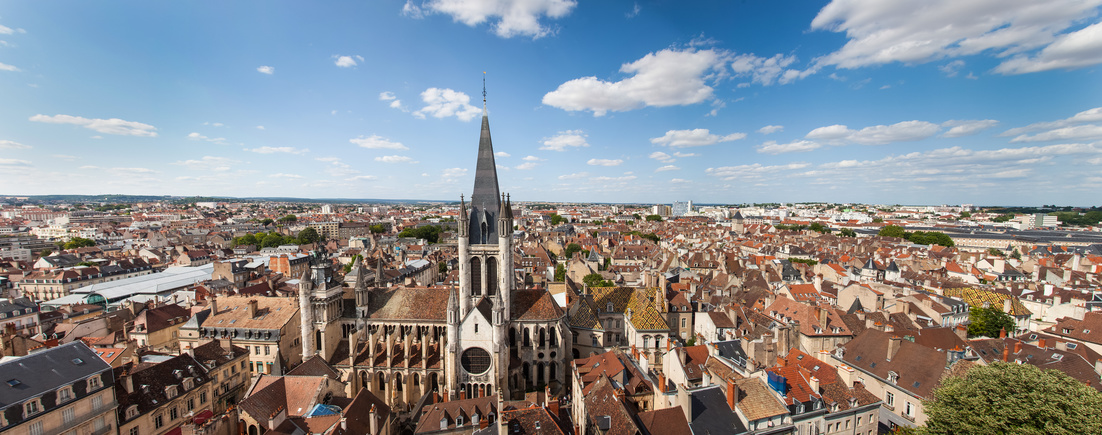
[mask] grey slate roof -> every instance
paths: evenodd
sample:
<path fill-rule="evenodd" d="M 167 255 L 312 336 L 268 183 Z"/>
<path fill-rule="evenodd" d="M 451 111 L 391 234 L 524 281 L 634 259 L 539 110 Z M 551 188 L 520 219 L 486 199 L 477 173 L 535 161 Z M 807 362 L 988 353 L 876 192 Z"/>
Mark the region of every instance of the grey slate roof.
<path fill-rule="evenodd" d="M 70 385 L 77 381 L 97 374 L 101 375 L 101 389 L 112 385 L 111 367 L 84 343 L 78 340 L 61 346 L 33 353 L 23 357 L 0 364 L 0 408 L 4 408 L 58 389 L 63 386 Z M 43 404 L 46 410 L 51 409 L 47 404 Z"/>
<path fill-rule="evenodd" d="M 472 244 L 498 244 L 497 220 L 500 209 L 500 194 L 496 170 L 496 166 L 489 127 L 488 116 L 484 107 L 476 168 L 474 190 L 470 199 L 470 209 L 469 237 Z"/>
<path fill-rule="evenodd" d="M 696 391 L 691 394 L 691 406 L 692 418 L 689 424 L 694 434 L 737 434 L 746 432 L 746 428 L 727 403 L 725 394 L 718 386 Z"/>
<path fill-rule="evenodd" d="M 0 313 L 6 314 L 6 318 L 14 317 L 27 314 L 26 310 L 30 309 L 32 313 L 38 310 L 36 304 L 27 298 L 16 298 L 14 299 L 0 299 Z M 18 310 L 18 314 L 14 313 Z"/>

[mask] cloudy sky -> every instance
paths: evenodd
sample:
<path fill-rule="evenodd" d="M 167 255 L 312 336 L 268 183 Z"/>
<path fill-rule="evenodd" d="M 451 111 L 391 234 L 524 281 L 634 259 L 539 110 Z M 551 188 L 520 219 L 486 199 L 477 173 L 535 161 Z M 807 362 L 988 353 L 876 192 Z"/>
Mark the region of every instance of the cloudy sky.
<path fill-rule="evenodd" d="M 711 203 L 809 201 L 939 204 L 1097 205 L 1102 185 L 1102 0 L 836 0 L 831 2 L 542 0 L 375 0 L 350 2 L 214 1 L 178 2 L 5 2 L 0 5 L 0 194 L 140 194 L 432 199 L 453 199 L 472 190 L 484 70 L 488 81 L 488 105 L 502 188 L 518 200 Z"/>

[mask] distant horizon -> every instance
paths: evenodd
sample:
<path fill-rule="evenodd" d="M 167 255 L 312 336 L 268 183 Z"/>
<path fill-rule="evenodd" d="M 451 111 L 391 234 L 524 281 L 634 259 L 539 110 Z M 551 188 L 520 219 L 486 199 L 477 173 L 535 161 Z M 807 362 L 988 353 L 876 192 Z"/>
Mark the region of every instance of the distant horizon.
<path fill-rule="evenodd" d="M 182 199 L 187 198 L 210 198 L 216 200 L 288 200 L 284 202 L 322 203 L 355 205 L 360 203 L 367 204 L 374 202 L 388 203 L 413 203 L 420 202 L 449 204 L 461 202 L 459 200 L 423 199 L 348 198 L 320 198 L 256 196 L 246 197 L 199 195 L 167 195 L 127 194 L 113 193 L 111 194 L 60 194 L 26 195 L 0 194 L 0 199 L 19 197 L 32 198 L 54 196 L 85 196 L 89 197 L 106 196 L 126 196 Z M 824 201 L 771 201 L 749 202 L 700 202 L 693 200 L 693 206 L 720 206 L 733 207 L 744 204 L 752 206 L 756 204 L 843 204 L 912 207 L 958 207 L 967 204 L 975 208 L 994 208 L 999 207 L 1022 208 L 1045 208 L 1046 204 L 1038 205 L 1016 205 L 994 204 L 983 205 L 972 203 L 903 204 L 871 203 L 847 201 L 840 202 Z M 513 199 L 518 204 L 538 203 L 557 204 L 635 205 L 645 206 L 669 205 L 674 202 L 617 202 L 527 200 Z M 1100 205 L 1067 205 L 1055 204 L 1055 208 L 1092 208 Z"/>

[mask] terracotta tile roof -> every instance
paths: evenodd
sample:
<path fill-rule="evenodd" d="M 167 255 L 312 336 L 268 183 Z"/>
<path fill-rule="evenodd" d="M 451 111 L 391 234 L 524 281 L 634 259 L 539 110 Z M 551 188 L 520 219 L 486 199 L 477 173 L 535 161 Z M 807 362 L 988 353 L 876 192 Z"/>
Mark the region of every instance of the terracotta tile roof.
<path fill-rule="evenodd" d="M 899 377 L 895 383 L 898 387 L 913 394 L 919 398 L 928 398 L 946 368 L 947 360 L 946 352 L 932 349 L 904 339 L 900 339 L 899 348 L 889 362 L 887 353 L 891 334 L 872 329 L 868 329 L 844 345 L 843 360 L 846 364 L 873 374 L 884 382 L 888 382 L 889 372 L 894 372 Z"/>
<path fill-rule="evenodd" d="M 754 421 L 788 413 L 788 409 L 776 397 L 768 386 L 760 378 L 746 378 L 735 382 L 739 389 L 740 393 L 736 405 L 742 412 L 746 416 L 749 421 Z"/>
<path fill-rule="evenodd" d="M 675 435 L 693 435 L 685 416 L 684 412 L 679 405 L 674 407 L 640 413 L 637 416 L 640 422 L 647 430 L 650 434 Z"/>
<path fill-rule="evenodd" d="M 426 406 L 415 431 L 417 433 L 436 432 L 440 431 L 440 422 L 446 418 L 446 425 L 450 431 L 462 428 L 463 426 L 456 427 L 456 418 L 462 416 L 464 425 L 468 428 L 472 427 L 472 417 L 478 415 L 480 420 L 487 418 L 490 413 L 497 415 L 498 395 L 493 395 L 484 397 L 436 403 Z"/>
<path fill-rule="evenodd" d="M 507 433 L 512 434 L 546 434 L 550 435 L 563 434 L 562 430 L 558 425 L 556 421 L 544 407 L 532 407 L 522 409 L 503 411 L 501 417 L 508 425 Z"/>
<path fill-rule="evenodd" d="M 286 376 L 307 376 L 322 377 L 327 375 L 334 380 L 340 379 L 341 373 L 334 368 L 323 358 L 316 356 L 312 356 L 306 361 L 300 364 L 288 372 Z"/>
<path fill-rule="evenodd" d="M 370 296 L 369 317 L 375 319 L 418 320 L 432 320 L 442 322 L 446 321 L 446 312 L 449 290 L 434 288 L 417 288 L 397 287 L 387 291 L 373 291 Z"/>
<path fill-rule="evenodd" d="M 634 435 L 642 432 L 625 406 L 616 396 L 615 389 L 607 376 L 601 376 L 594 382 L 589 394 L 584 395 L 584 404 L 587 416 L 592 424 L 596 426 L 596 420 L 607 417 L 609 421 L 609 429 L 602 435 Z M 587 423 L 577 422 L 583 425 Z"/>
<path fill-rule="evenodd" d="M 1057 320 L 1056 324 L 1044 330 L 1045 332 L 1081 341 L 1097 344 L 1102 344 L 1102 312 L 1087 312 L 1084 316 L 1083 320 L 1079 320 L 1069 317 L 1061 318 Z"/>
<path fill-rule="evenodd" d="M 278 329 L 285 325 L 292 319 L 298 316 L 298 302 L 297 298 L 271 297 L 253 297 L 226 296 L 217 298 L 217 305 L 219 312 L 208 316 L 202 327 L 223 328 L 262 329 Z M 248 304 L 251 299 L 257 301 L 256 317 L 250 317 L 248 313 Z"/>
<path fill-rule="evenodd" d="M 170 304 L 159 307 L 147 309 L 138 314 L 134 320 L 135 326 L 145 326 L 141 333 L 148 333 L 160 331 L 171 326 L 181 324 L 185 322 L 191 317 L 191 313 L 185 308 L 175 304 Z"/>
<path fill-rule="evenodd" d="M 563 312 L 552 298 L 549 292 L 544 289 L 526 289 L 524 290 L 515 290 L 511 296 L 511 315 L 514 320 L 552 320 L 562 318 Z"/>

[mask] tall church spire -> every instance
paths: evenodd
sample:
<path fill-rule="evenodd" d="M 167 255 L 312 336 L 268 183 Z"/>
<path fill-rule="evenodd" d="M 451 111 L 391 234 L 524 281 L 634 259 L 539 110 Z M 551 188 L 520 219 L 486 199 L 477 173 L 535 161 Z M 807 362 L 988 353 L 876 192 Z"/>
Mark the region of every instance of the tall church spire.
<path fill-rule="evenodd" d="M 500 197 L 494 152 L 491 139 L 488 117 L 485 104 L 485 84 L 484 86 L 484 110 L 482 119 L 481 132 L 477 157 L 474 188 L 471 198 L 469 237 L 472 244 L 497 244 L 498 240 L 496 228 L 498 215 L 500 207 Z"/>

